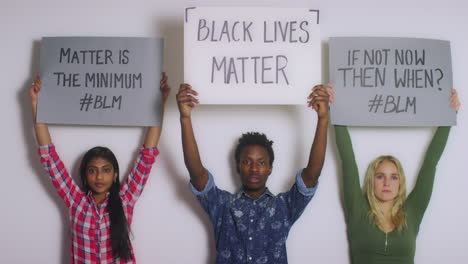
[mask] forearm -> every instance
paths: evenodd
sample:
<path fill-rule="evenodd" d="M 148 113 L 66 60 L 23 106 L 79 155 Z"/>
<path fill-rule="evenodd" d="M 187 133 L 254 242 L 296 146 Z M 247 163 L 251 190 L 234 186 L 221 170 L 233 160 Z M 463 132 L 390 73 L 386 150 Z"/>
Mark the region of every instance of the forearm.
<path fill-rule="evenodd" d="M 358 175 L 356 162 L 355 159 L 354 152 L 350 136 L 348 130 L 346 126 L 339 125 L 335 125 L 335 139 L 340 158 L 342 163 L 343 171 L 354 174 Z"/>
<path fill-rule="evenodd" d="M 442 127 L 438 127 L 434 135 L 426 153 L 425 158 L 424 165 L 426 164 L 435 166 L 438 162 L 443 152 L 447 142 L 448 137 L 451 127 L 447 127 L 441 126 Z"/>
<path fill-rule="evenodd" d="M 162 127 L 148 127 L 147 130 L 145 139 L 144 143 L 144 147 L 146 148 L 150 148 L 157 147 L 160 137 L 162 129 Z"/>
<path fill-rule="evenodd" d="M 347 213 L 354 209 L 359 209 L 362 202 L 364 198 L 362 195 L 361 190 L 359 179 L 359 174 L 357 166 L 355 159 L 353 148 L 350 136 L 347 127 L 339 125 L 335 125 L 335 135 L 336 143 L 339 153 L 341 159 L 342 169 L 343 185 L 344 205 Z"/>
<path fill-rule="evenodd" d="M 185 165 L 189 172 L 192 183 L 196 189 L 201 190 L 203 189 L 208 179 L 208 174 L 201 161 L 197 145 L 192 126 L 191 117 L 181 117 L 180 120 L 181 124 L 182 140 L 183 149 Z"/>
<path fill-rule="evenodd" d="M 421 208 L 425 208 L 429 202 L 432 191 L 437 164 L 442 154 L 446 144 L 450 130 L 450 127 L 439 127 L 436 132 L 427 150 L 425 158 L 420 170 L 418 176 L 416 183 L 408 199 L 410 201 L 415 203 L 415 205 Z"/>
<path fill-rule="evenodd" d="M 158 148 L 143 148 L 138 155 L 135 162 L 133 167 L 128 176 L 122 184 L 120 192 L 121 198 L 124 199 L 131 204 L 135 203 L 141 194 L 147 182 L 153 165 L 159 152 Z"/>
<path fill-rule="evenodd" d="M 311 149 L 307 166 L 303 171 L 302 176 L 305 184 L 308 188 L 315 187 L 317 183 L 323 167 L 324 162 L 327 143 L 328 120 L 329 122 L 328 116 L 318 120 L 313 143 Z"/>
<path fill-rule="evenodd" d="M 147 148 L 157 147 L 162 131 L 163 124 L 164 118 L 165 105 L 162 106 L 161 119 L 160 126 L 156 126 L 150 127 L 147 128 L 146 136 L 144 142 L 144 147 Z"/>
<path fill-rule="evenodd" d="M 52 143 L 51 137 L 48 129 L 48 125 L 44 123 L 35 123 L 34 125 L 37 143 L 40 145 L 38 146 L 44 146 L 48 145 Z"/>

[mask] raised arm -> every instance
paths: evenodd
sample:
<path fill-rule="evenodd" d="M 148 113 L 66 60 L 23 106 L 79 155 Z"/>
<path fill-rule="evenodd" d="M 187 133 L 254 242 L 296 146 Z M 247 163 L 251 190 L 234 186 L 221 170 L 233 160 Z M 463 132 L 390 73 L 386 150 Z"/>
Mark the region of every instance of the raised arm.
<path fill-rule="evenodd" d="M 424 160 L 420 170 L 418 176 L 415 186 L 409 196 L 407 202 L 415 208 L 419 208 L 422 215 L 427 207 L 431 196 L 437 164 L 440 159 L 446 145 L 448 137 L 450 131 L 450 127 L 438 127 L 426 152 Z M 450 103 L 451 107 L 458 111 L 460 104 L 456 90 L 453 88 Z"/>
<path fill-rule="evenodd" d="M 188 84 L 181 84 L 178 93 L 176 97 L 180 114 L 181 130 L 184 157 L 185 165 L 189 172 L 192 185 L 199 191 L 203 190 L 208 180 L 208 174 L 201 161 L 196 141 L 193 130 L 191 118 L 191 111 L 199 102 L 195 96 L 199 94 Z"/>
<path fill-rule="evenodd" d="M 413 206 L 419 208 L 423 213 L 428 205 L 431 196 L 434 180 L 437 164 L 442 154 L 446 144 L 450 130 L 450 127 L 438 127 L 428 148 L 414 188 L 408 198 L 407 202 Z"/>
<path fill-rule="evenodd" d="M 346 126 L 335 125 L 335 134 L 336 142 L 340 158 L 341 158 L 342 170 L 343 183 L 344 205 L 346 214 L 349 216 L 350 213 L 355 211 L 360 208 L 365 199 L 362 193 L 360 185 L 358 168 L 356 164 L 353 148 L 350 136 L 348 130 Z"/>
<path fill-rule="evenodd" d="M 161 125 L 157 127 L 148 127 L 146 135 L 144 142 L 144 146 L 145 148 L 149 148 L 156 147 L 158 144 L 162 129 L 164 116 L 165 106 L 168 97 L 170 92 L 170 88 L 167 83 L 167 79 L 168 79 L 167 75 L 164 71 L 162 74 L 162 78 L 160 84 L 160 88 L 162 99 L 162 116 Z"/>
<path fill-rule="evenodd" d="M 41 89 L 41 83 L 40 76 L 37 76 L 29 90 L 29 93 L 31 100 L 33 119 L 35 130 L 37 143 L 41 146 L 46 146 L 52 143 L 51 137 L 48 128 L 47 124 L 43 123 L 38 123 L 36 122 L 37 118 L 37 109 L 38 95 Z"/>
<path fill-rule="evenodd" d="M 120 193 L 122 200 L 127 202 L 132 205 L 137 201 L 142 192 L 147 181 L 152 168 L 152 166 L 155 161 L 156 157 L 159 153 L 157 147 L 161 133 L 163 124 L 165 104 L 167 100 L 170 90 L 170 88 L 167 83 L 167 77 L 166 73 L 163 73 L 160 85 L 162 104 L 162 116 L 161 125 L 158 127 L 148 127 L 143 148 L 141 149 L 132 169 L 121 188 Z"/>
<path fill-rule="evenodd" d="M 365 201 L 360 184 L 358 168 L 356 162 L 351 139 L 347 127 L 339 125 L 335 125 L 335 139 L 337 146 L 342 165 L 343 188 L 345 213 L 349 221 L 350 213 L 354 213 L 358 214 L 358 210 L 362 209 Z M 334 103 L 335 99 L 335 93 L 331 86 L 327 86 L 327 90 L 329 94 L 331 103 Z"/>
<path fill-rule="evenodd" d="M 41 83 L 40 76 L 37 76 L 30 89 L 29 94 L 31 99 L 33 118 L 35 129 L 37 142 L 40 146 L 39 151 L 40 159 L 43 166 L 49 174 L 51 180 L 59 195 L 65 203 L 68 208 L 77 201 L 79 201 L 84 194 L 76 184 L 68 172 L 56 151 L 54 146 L 51 141 L 51 137 L 46 123 L 36 123 L 37 109 L 37 102 L 38 94 L 41 89 Z"/>
<path fill-rule="evenodd" d="M 327 134 L 329 118 L 329 96 L 326 90 L 326 86 L 318 85 L 312 89 L 312 92 L 307 99 L 310 99 L 308 106 L 314 109 L 317 113 L 317 119 L 318 117 L 314 139 L 309 156 L 307 167 L 303 171 L 301 176 L 305 184 L 308 188 L 315 187 L 317 184 L 324 162 L 327 143 Z"/>

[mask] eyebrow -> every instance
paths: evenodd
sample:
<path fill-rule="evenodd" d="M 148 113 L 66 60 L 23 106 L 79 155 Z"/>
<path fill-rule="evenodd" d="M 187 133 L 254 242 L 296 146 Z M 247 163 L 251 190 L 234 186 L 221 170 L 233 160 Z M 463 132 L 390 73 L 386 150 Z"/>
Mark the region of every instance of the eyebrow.
<path fill-rule="evenodd" d="M 104 168 L 108 167 L 113 168 L 113 166 L 109 164 L 105 164 L 107 165 L 104 165 L 100 167 L 93 165 L 89 165 L 85 168 Z"/>

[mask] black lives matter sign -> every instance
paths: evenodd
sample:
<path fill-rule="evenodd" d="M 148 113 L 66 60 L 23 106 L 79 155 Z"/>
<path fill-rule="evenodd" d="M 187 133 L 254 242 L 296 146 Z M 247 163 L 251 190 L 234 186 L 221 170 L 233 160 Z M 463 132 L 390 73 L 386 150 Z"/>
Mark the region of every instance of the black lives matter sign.
<path fill-rule="evenodd" d="M 186 8 L 184 31 L 184 81 L 191 84 L 199 93 L 200 102 L 208 104 L 305 104 L 310 88 L 321 80 L 320 49 L 321 44 L 318 23 L 319 11 L 301 8 L 268 8 L 234 7 L 225 8 L 211 7 Z"/>

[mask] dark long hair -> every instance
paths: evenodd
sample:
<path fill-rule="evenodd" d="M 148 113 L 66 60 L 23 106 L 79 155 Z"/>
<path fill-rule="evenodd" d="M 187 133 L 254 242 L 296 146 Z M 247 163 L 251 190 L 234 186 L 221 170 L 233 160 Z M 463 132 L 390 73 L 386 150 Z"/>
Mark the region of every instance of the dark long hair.
<path fill-rule="evenodd" d="M 119 168 L 117 160 L 115 156 L 111 150 L 105 147 L 97 146 L 87 151 L 82 160 L 80 166 L 80 174 L 85 193 L 90 190 L 86 177 L 86 169 L 89 162 L 95 158 L 102 158 L 111 163 L 117 176 L 109 191 L 109 200 L 107 206 L 110 218 L 110 233 L 112 249 L 114 258 L 120 258 L 126 260 L 131 259 L 132 255 L 129 236 L 129 228 L 120 197 L 119 192 L 120 188 L 119 173 Z"/>

